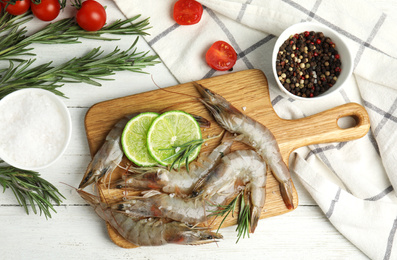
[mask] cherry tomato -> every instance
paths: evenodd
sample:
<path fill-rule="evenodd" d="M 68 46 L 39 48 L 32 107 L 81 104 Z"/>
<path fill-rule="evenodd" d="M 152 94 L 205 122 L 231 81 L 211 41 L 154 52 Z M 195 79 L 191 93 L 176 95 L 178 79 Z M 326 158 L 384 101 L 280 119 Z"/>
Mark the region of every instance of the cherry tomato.
<path fill-rule="evenodd" d="M 226 42 L 222 41 L 217 41 L 209 48 L 206 54 L 206 61 L 209 66 L 215 70 L 224 71 L 232 69 L 237 60 L 237 56 L 236 52 L 231 45 Z"/>
<path fill-rule="evenodd" d="M 10 4 L 9 4 L 5 10 L 10 14 L 13 15 L 19 15 L 23 14 L 29 10 L 30 6 L 30 1 L 32 0 L 23 0 L 19 1 L 16 1 L 14 5 Z M 9 1 L 8 0 L 3 2 L 2 4 L 3 8 L 6 6 Z"/>
<path fill-rule="evenodd" d="M 43 21 L 51 21 L 53 20 L 59 15 L 61 6 L 60 5 L 58 0 L 41 0 L 41 3 L 37 4 L 32 3 L 31 5 L 31 9 L 34 15 L 39 19 Z"/>
<path fill-rule="evenodd" d="M 78 11 L 76 17 L 77 22 L 79 26 L 83 29 L 87 31 L 97 31 L 101 29 L 105 24 L 106 22 L 106 12 L 104 8 L 101 4 L 96 1 L 92 0 L 87 0 L 83 2 L 81 7 Z"/>
<path fill-rule="evenodd" d="M 175 3 L 173 13 L 174 20 L 179 24 L 182 25 L 192 25 L 197 23 L 201 20 L 202 12 L 203 14 L 203 9 L 202 5 L 198 2 L 194 0 L 179 0 Z"/>

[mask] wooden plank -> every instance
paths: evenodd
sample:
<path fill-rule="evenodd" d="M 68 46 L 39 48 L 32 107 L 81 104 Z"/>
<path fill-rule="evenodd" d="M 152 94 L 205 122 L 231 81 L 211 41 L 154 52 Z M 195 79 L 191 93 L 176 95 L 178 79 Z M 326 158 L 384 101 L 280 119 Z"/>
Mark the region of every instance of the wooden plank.
<path fill-rule="evenodd" d="M 370 125 L 367 113 L 363 107 L 354 103 L 346 104 L 309 117 L 295 120 L 289 120 L 281 119 L 275 112 L 271 104 L 266 76 L 259 70 L 248 70 L 197 81 L 202 85 L 219 94 L 244 113 L 265 125 L 272 131 L 279 145 L 283 158 L 287 165 L 290 153 L 297 148 L 308 145 L 317 143 L 346 141 L 360 138 L 366 134 Z M 91 107 L 86 115 L 85 122 L 86 132 L 90 149 L 92 156 L 99 149 L 109 131 L 118 120 L 129 114 L 148 111 L 159 112 L 176 109 L 202 116 L 211 121 L 212 127 L 203 132 L 205 137 L 218 134 L 222 131 L 221 127 L 217 124 L 204 106 L 195 98 L 200 96 L 191 82 L 159 90 L 152 91 L 99 103 Z M 285 206 L 280 195 L 278 183 L 272 175 L 268 174 L 265 210 L 261 213 L 261 218 L 266 218 L 290 212 Z M 111 239 L 119 246 L 127 248 L 136 247 L 125 240 L 112 229 L 108 228 Z M 339 128 L 337 124 L 338 118 L 350 116 L 356 120 L 357 124 L 353 127 L 346 129 Z M 108 202 L 122 199 L 123 195 L 120 190 L 107 190 L 102 193 L 104 199 Z M 208 142 L 208 146 L 203 146 L 202 152 L 211 151 L 220 141 L 215 139 Z M 236 224 L 236 218 L 229 217 L 223 226 L 228 226 Z M 118 168 L 112 175 L 113 179 L 121 178 L 122 170 Z M 232 150 L 249 148 L 242 144 L 234 144 Z M 298 196 L 294 187 L 294 206 L 298 206 Z M 220 220 L 216 220 L 212 226 L 217 227 Z M 127 162 L 125 158 L 122 164 Z"/>

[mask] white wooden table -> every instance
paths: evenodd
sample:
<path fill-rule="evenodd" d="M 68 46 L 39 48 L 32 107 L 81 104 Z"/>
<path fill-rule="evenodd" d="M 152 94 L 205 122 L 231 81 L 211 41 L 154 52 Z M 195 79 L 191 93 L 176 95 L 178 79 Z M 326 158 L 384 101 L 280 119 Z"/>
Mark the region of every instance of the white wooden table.
<path fill-rule="evenodd" d="M 83 84 L 67 84 L 61 89 L 70 99 L 63 99 L 71 114 L 73 126 L 72 139 L 65 154 L 52 166 L 39 172 L 42 177 L 55 184 L 66 198 L 61 205 L 55 207 L 57 212 L 48 220 L 43 216 L 25 214 L 23 209 L 19 206 L 10 190 L 0 194 L 0 259 L 169 259 L 336 259 L 367 259 L 367 257 L 338 232 L 330 223 L 319 208 L 304 189 L 297 179 L 293 179 L 299 195 L 299 207 L 288 214 L 261 220 L 254 234 L 236 244 L 236 236 L 235 227 L 224 228 L 220 232 L 225 236 L 222 242 L 198 246 L 189 246 L 169 245 L 157 247 L 142 247 L 134 249 L 124 249 L 117 246 L 109 239 L 104 223 L 75 191 L 61 182 L 77 187 L 90 160 L 90 156 L 84 128 L 84 118 L 87 111 L 94 103 L 156 89 L 150 74 L 135 74 L 128 72 L 117 72 L 113 81 L 104 81 L 102 88 Z M 94 47 L 101 46 L 109 52 L 117 45 L 122 49 L 128 48 L 135 38 L 134 36 L 123 36 L 119 42 L 102 42 L 84 39 L 82 44 L 74 45 L 34 45 L 38 62 L 54 60 L 54 64 L 59 64 L 75 56 L 79 56 Z M 162 63 L 144 70 L 152 75 L 156 83 L 162 87 L 179 84 Z M 111 1 L 106 1 L 109 22 L 124 17 Z M 142 38 L 137 46 L 140 51 L 151 50 Z M 33 31 L 44 24 L 36 20 L 29 30 Z M 72 12 L 68 8 L 61 17 L 70 16 Z"/>

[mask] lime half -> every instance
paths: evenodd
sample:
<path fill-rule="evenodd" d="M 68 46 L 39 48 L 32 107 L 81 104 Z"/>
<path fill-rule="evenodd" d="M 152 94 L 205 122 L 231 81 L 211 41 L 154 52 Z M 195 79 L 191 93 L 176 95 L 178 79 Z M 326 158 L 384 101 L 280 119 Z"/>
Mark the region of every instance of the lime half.
<path fill-rule="evenodd" d="M 148 130 L 152 123 L 154 119 L 160 115 L 158 113 L 150 112 L 146 112 L 138 115 L 131 119 L 126 125 L 122 133 L 121 142 L 123 150 L 128 159 L 140 166 L 151 166 L 158 165 L 157 161 L 152 158 L 148 151 L 147 146 L 147 134 Z"/>
<path fill-rule="evenodd" d="M 155 119 L 149 129 L 147 136 L 147 145 L 150 155 L 159 163 L 164 166 L 171 165 L 176 158 L 168 158 L 170 157 L 180 150 L 180 146 L 194 140 L 197 140 L 202 138 L 199 125 L 195 119 L 189 114 L 182 111 L 170 111 L 162 114 Z M 197 157 L 202 146 L 200 145 L 191 152 L 188 158 L 189 163 Z"/>

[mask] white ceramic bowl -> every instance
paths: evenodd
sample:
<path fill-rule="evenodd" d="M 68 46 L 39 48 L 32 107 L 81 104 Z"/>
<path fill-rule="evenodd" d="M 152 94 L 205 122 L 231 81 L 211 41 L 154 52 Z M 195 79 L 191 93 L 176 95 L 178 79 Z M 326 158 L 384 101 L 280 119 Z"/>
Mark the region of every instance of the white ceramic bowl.
<path fill-rule="evenodd" d="M 290 97 L 300 100 L 316 100 L 321 99 L 327 96 L 332 93 L 337 91 L 341 88 L 352 73 L 353 67 L 353 61 L 351 53 L 347 45 L 337 32 L 324 25 L 316 23 L 310 22 L 303 22 L 291 26 L 284 31 L 279 37 L 275 44 L 272 56 L 272 66 L 273 74 L 278 85 L 281 90 Z M 341 64 L 341 72 L 336 82 L 333 86 L 323 93 L 317 96 L 313 97 L 301 97 L 293 94 L 284 88 L 279 79 L 277 74 L 276 65 L 276 61 L 278 52 L 281 45 L 292 35 L 299 34 L 306 31 L 322 32 L 326 37 L 330 37 L 335 44 L 338 52 L 340 56 Z"/>
<path fill-rule="evenodd" d="M 49 91 L 35 88 L 28 88 L 13 92 L 0 100 L 0 158 L 7 163 L 17 168 L 28 170 L 37 170 L 45 168 L 49 166 L 59 159 L 65 151 L 71 138 L 72 126 L 70 114 L 65 104 L 61 101 L 59 97 Z"/>

